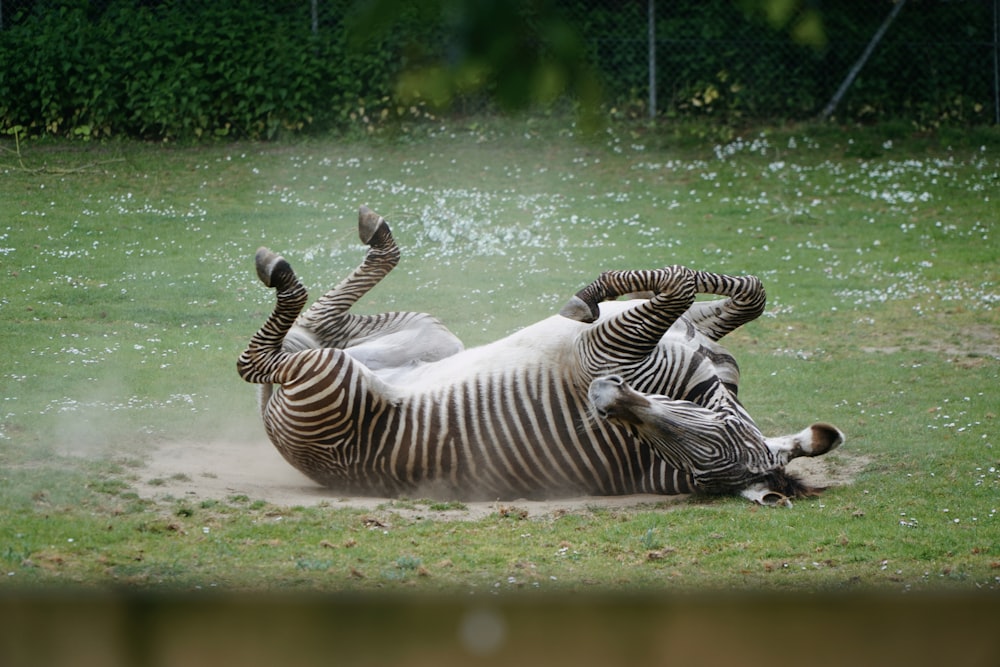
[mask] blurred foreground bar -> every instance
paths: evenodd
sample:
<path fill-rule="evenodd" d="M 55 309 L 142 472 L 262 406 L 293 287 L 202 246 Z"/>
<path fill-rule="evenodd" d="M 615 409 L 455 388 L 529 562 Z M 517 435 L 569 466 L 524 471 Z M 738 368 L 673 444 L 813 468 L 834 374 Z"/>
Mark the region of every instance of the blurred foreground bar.
<path fill-rule="evenodd" d="M 613 667 L 619 665 L 718 664 L 771 667 L 791 660 L 815 667 L 850 664 L 945 665 L 951 667 L 1000 665 L 1000 595 L 773 595 L 632 597 L 609 595 L 431 597 L 427 596 L 132 594 L 127 595 L 24 593 L 0 596 L 0 664 L 4 667 L 67 665 L 78 667 L 154 666 L 393 665 L 439 667 L 475 665 L 521 666 L 538 664 Z"/>

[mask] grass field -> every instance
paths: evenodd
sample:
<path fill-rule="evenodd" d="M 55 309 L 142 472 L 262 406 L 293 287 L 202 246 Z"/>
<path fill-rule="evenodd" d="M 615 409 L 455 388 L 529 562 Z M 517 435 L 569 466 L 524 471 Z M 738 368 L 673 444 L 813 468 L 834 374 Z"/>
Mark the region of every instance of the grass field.
<path fill-rule="evenodd" d="M 1000 588 L 1000 438 L 998 434 L 1000 137 L 994 129 L 916 138 L 897 128 L 844 129 L 821 126 L 758 129 L 723 139 L 709 131 L 618 128 L 586 140 L 553 125 L 510 121 L 441 127 L 417 139 L 174 146 L 135 144 L 29 144 L 0 156 L 0 270 L 4 283 L 0 304 L 0 590 L 82 589 L 274 591 L 422 591 L 511 595 L 516 591 L 973 591 Z M 766 434 L 795 431 L 816 419 L 836 423 L 847 435 L 847 445 L 830 457 L 853 481 L 789 509 L 758 508 L 736 498 L 527 517 L 501 509 L 481 520 L 444 520 L 448 506 L 407 498 L 394 506 L 422 508 L 422 518 L 327 506 L 278 506 L 262 498 L 149 497 L 137 492 L 150 451 L 176 441 L 263 440 L 251 387 L 239 382 L 233 362 L 273 303 L 253 274 L 252 252 L 265 244 L 286 255 L 315 294 L 341 279 L 362 257 L 355 230 L 359 203 L 389 218 L 404 254 L 401 266 L 358 306 L 363 310 L 425 310 L 440 316 L 468 345 L 481 344 L 552 313 L 601 270 L 681 264 L 721 272 L 758 274 L 769 291 L 767 314 L 728 339 L 745 375 L 740 395 Z"/>

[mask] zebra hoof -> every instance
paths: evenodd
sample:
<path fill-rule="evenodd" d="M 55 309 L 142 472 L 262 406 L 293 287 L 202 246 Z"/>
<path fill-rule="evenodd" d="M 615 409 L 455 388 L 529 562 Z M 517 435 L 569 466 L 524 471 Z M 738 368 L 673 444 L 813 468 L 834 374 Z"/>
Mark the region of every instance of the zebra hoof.
<path fill-rule="evenodd" d="M 592 323 L 598 319 L 599 311 L 595 305 L 589 304 L 578 296 L 574 296 L 559 310 L 559 315 L 569 319 L 584 323 Z"/>
<path fill-rule="evenodd" d="M 824 423 L 816 423 L 795 434 L 783 436 L 765 438 L 768 447 L 771 451 L 787 460 L 791 460 L 803 456 L 812 457 L 824 455 L 843 444 L 845 437 L 841 431 L 832 425 Z"/>
<path fill-rule="evenodd" d="M 257 250 L 255 257 L 255 264 L 258 277 L 265 286 L 280 289 L 285 289 L 294 283 L 295 279 L 294 273 L 288 262 L 282 257 L 267 248 L 262 247 Z"/>
<path fill-rule="evenodd" d="M 366 206 L 362 205 L 359 210 L 359 220 L 358 225 L 359 237 L 362 243 L 374 247 L 383 247 L 387 242 L 391 242 L 391 234 L 387 223 L 382 216 L 378 215 Z"/>

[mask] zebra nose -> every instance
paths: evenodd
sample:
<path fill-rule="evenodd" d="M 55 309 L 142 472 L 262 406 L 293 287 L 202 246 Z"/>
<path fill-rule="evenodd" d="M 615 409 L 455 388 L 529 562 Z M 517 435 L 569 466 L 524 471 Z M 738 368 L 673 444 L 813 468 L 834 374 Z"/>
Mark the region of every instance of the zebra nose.
<path fill-rule="evenodd" d="M 618 375 L 610 375 L 608 376 L 598 377 L 591 382 L 588 392 L 591 402 L 597 404 L 609 404 L 615 400 L 620 396 L 620 391 L 625 385 L 624 379 Z"/>
<path fill-rule="evenodd" d="M 626 385 L 622 376 L 611 375 L 597 378 L 592 382 L 587 393 L 592 406 L 601 418 L 607 418 L 613 416 L 617 413 L 616 406 L 621 397 L 621 389 Z"/>

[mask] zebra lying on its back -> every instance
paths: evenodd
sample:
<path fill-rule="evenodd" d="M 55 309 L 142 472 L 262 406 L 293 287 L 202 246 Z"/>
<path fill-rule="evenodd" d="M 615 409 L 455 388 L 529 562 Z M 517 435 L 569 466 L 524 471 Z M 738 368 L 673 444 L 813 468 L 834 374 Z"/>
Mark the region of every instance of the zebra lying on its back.
<path fill-rule="evenodd" d="M 558 314 L 489 345 L 467 350 L 437 319 L 422 313 L 349 314 L 348 309 L 396 265 L 400 253 L 384 220 L 363 206 L 359 218 L 360 239 L 369 246 L 363 264 L 303 313 L 307 292 L 284 258 L 262 248 L 255 259 L 260 280 L 277 291 L 277 307 L 238 359 L 238 371 L 246 381 L 261 384 L 261 411 L 267 435 L 287 461 L 316 482 L 350 493 L 493 499 L 581 494 L 682 493 L 739 493 L 758 502 L 788 504 L 788 498 L 812 494 L 812 490 L 783 470 L 790 458 L 821 455 L 844 442 L 840 430 L 818 423 L 795 435 L 766 439 L 737 399 L 739 368 L 718 340 L 763 312 L 766 294 L 756 277 L 718 275 L 675 266 L 655 270 L 607 272 L 577 294 Z M 717 294 L 724 299 L 694 302 L 697 293 Z M 646 299 L 615 300 L 621 295 L 648 293 Z"/>

